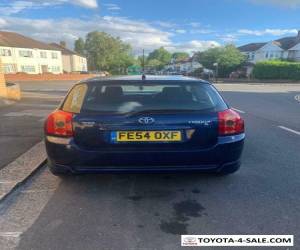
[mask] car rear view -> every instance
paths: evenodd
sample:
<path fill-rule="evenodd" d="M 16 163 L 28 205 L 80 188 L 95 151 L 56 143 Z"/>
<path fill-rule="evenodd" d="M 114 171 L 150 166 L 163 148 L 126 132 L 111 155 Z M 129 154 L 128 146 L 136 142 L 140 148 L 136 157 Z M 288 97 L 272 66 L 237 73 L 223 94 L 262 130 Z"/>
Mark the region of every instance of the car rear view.
<path fill-rule="evenodd" d="M 244 121 L 237 113 L 229 108 L 217 91 L 210 83 L 189 78 L 179 77 L 162 77 L 148 78 L 144 80 L 130 77 L 122 77 L 110 79 L 95 79 L 80 83 L 74 86 L 67 96 L 59 109 L 50 114 L 45 124 L 45 138 L 50 170 L 55 174 L 98 172 L 150 172 L 177 171 L 211 171 L 223 174 L 233 173 L 239 168 L 244 139 Z"/>

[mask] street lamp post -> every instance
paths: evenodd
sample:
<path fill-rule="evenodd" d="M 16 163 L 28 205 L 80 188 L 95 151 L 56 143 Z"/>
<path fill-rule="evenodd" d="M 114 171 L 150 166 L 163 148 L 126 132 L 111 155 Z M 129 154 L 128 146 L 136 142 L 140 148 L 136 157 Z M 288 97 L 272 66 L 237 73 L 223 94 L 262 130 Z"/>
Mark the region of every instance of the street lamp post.
<path fill-rule="evenodd" d="M 145 73 L 145 52 L 143 48 L 142 64 L 142 69 L 144 75 Z"/>

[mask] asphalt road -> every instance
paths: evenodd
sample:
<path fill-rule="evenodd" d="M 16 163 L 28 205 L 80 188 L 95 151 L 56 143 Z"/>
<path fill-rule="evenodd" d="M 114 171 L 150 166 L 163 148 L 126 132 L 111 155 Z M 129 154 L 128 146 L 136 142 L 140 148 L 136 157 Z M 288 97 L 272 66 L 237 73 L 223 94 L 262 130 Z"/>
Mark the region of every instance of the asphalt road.
<path fill-rule="evenodd" d="M 15 159 L 20 155 L 25 152 L 35 144 L 42 140 L 43 122 L 46 116 L 57 107 L 63 97 L 74 82 L 59 82 L 61 83 L 53 82 L 36 82 L 32 83 L 21 83 L 22 95 L 22 100 L 13 105 L 0 107 L 0 120 L 1 118 L 0 127 L 0 169 L 2 168 Z"/>
<path fill-rule="evenodd" d="M 300 103 L 296 97 L 300 92 L 300 86 L 245 86 L 235 85 L 218 86 L 226 100 L 245 117 L 247 135 L 241 171 L 231 176 L 219 177 L 205 174 L 115 175 L 93 175 L 75 176 L 62 179 L 52 176 L 47 169 L 43 168 L 0 207 L 0 243 L 1 249 L 128 249 L 180 249 L 180 234 L 295 234 L 295 247 L 290 249 L 300 249 L 300 153 Z M 34 135 L 38 137 L 41 132 L 41 123 L 36 123 Z M 19 116 L 10 121 L 12 131 L 17 127 Z M 20 130 L 30 134 L 30 126 L 23 128 L 20 124 Z M 0 115 L 4 115 L 3 109 Z"/>
<path fill-rule="evenodd" d="M 45 118 L 51 111 L 55 109 L 65 94 L 65 92 L 24 92 L 23 97 L 21 101 L 9 106 L 0 107 L 0 160 L 0 169 L 4 167 L 20 155 L 28 150 L 35 144 L 42 140 L 43 124 Z"/>

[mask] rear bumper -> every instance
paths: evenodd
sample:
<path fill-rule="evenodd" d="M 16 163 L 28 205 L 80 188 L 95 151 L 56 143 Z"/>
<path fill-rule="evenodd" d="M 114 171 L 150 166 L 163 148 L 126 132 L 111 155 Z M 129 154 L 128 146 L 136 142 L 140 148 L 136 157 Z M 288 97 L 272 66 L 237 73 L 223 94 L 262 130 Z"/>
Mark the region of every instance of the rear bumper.
<path fill-rule="evenodd" d="M 46 138 L 45 142 L 50 166 L 60 169 L 67 170 L 76 173 L 108 173 L 131 172 L 166 172 L 189 171 L 216 171 L 228 165 L 239 165 L 244 143 L 245 134 L 231 136 L 219 137 L 217 144 L 209 149 L 197 150 L 185 150 L 185 149 L 173 151 L 112 151 L 90 151 L 79 148 L 72 140 L 65 144 L 60 141 L 59 143 L 53 141 Z"/>
<path fill-rule="evenodd" d="M 222 165 L 197 165 L 175 166 L 177 165 L 171 166 L 127 166 L 119 167 L 121 166 L 114 167 L 116 166 L 100 166 L 96 167 L 78 166 L 69 166 L 54 164 L 48 159 L 48 164 L 50 168 L 58 169 L 62 172 L 81 173 L 161 173 L 184 172 L 216 172 L 220 171 L 224 168 L 229 167 L 239 167 L 241 163 L 240 160 L 233 162 L 226 163 Z"/>

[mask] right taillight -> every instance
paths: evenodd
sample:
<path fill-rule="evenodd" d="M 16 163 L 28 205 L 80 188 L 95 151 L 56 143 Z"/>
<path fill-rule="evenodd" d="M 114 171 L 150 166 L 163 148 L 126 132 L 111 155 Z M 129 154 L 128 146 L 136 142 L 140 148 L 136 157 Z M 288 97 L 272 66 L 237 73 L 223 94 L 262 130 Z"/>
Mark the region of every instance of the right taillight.
<path fill-rule="evenodd" d="M 57 110 L 50 114 L 47 119 L 45 123 L 45 133 L 48 135 L 60 136 L 67 137 L 72 137 L 73 135 L 73 127 L 72 123 L 73 117 L 73 113 L 65 112 L 66 111 Z"/>
<path fill-rule="evenodd" d="M 237 112 L 234 111 L 230 109 L 227 109 L 227 110 L 219 112 L 218 115 L 218 122 L 219 126 L 218 127 L 219 135 L 223 136 L 226 135 L 231 135 L 244 133 L 244 121 Z"/>

